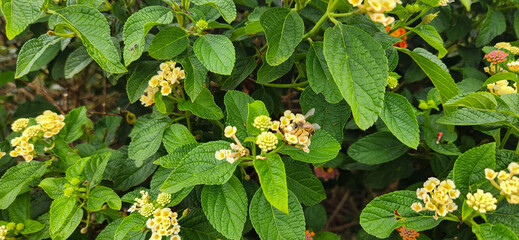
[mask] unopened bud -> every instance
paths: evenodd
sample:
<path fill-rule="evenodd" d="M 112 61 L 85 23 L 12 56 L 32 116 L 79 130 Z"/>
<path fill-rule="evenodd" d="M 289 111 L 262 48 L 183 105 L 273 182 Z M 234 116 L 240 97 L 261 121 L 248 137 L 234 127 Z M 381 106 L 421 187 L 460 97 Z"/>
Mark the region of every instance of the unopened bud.
<path fill-rule="evenodd" d="M 244 179 L 248 181 L 249 180 L 251 179 L 249 175 L 245 175 L 244 178 Z"/>
<path fill-rule="evenodd" d="M 425 24 L 429 24 L 433 19 L 437 17 L 439 12 L 435 12 L 437 13 L 431 14 L 426 15 L 423 19 L 423 23 Z"/>
<path fill-rule="evenodd" d="M 436 102 L 435 101 L 431 99 L 432 100 L 428 100 L 427 102 L 427 105 L 431 108 L 435 107 L 436 106 Z"/>
<path fill-rule="evenodd" d="M 420 11 L 420 7 L 418 5 L 412 4 L 407 4 L 406 7 L 405 7 L 408 12 L 413 13 Z"/>
<path fill-rule="evenodd" d="M 208 24 L 205 20 L 201 19 L 197 21 L 196 25 L 195 25 L 197 30 L 202 31 L 208 28 Z"/>
<path fill-rule="evenodd" d="M 6 230 L 8 231 L 13 230 L 16 226 L 17 225 L 13 222 L 9 222 L 6 226 Z"/>
<path fill-rule="evenodd" d="M 188 208 L 184 210 L 182 214 L 182 218 L 186 217 L 190 212 L 191 210 Z"/>
<path fill-rule="evenodd" d="M 85 226 L 84 228 L 81 228 L 80 233 L 82 234 L 86 234 L 88 230 Z"/>
<path fill-rule="evenodd" d="M 80 183 L 80 179 L 75 177 L 76 178 L 72 178 L 70 181 L 71 184 L 74 185 L 78 185 Z"/>
<path fill-rule="evenodd" d="M 77 191 L 82 192 L 86 192 L 86 188 L 82 188 L 84 187 L 78 189 L 80 190 Z"/>
<path fill-rule="evenodd" d="M 72 196 L 74 192 L 74 188 L 70 187 L 69 187 L 65 189 L 64 192 L 64 196 L 69 197 L 71 197 Z"/>
<path fill-rule="evenodd" d="M 24 229 L 25 225 L 23 223 L 19 223 L 17 224 L 16 225 L 16 230 L 21 231 Z"/>
<path fill-rule="evenodd" d="M 425 110 L 429 108 L 428 104 L 424 101 L 422 100 L 421 99 L 418 107 L 418 108 L 422 110 Z"/>

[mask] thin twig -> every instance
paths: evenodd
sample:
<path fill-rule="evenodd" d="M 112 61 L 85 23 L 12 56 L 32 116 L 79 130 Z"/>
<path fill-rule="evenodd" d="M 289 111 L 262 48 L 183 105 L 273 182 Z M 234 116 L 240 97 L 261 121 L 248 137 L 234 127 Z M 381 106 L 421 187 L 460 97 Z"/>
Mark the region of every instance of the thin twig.
<path fill-rule="evenodd" d="M 330 224 L 331 224 L 336 216 L 337 216 L 339 212 L 342 208 L 344 204 L 348 198 L 350 193 L 348 189 L 344 194 L 342 198 L 333 212 L 330 217 L 329 216 L 327 223 L 326 221 L 325 229 L 328 229 Z"/>
<path fill-rule="evenodd" d="M 34 84 L 26 82 L 22 80 L 21 83 L 22 81 L 25 85 L 34 90 L 42 95 L 50 102 L 56 107 L 61 114 L 65 115 L 65 113 L 62 109 L 52 97 L 44 90 L 43 86 L 42 85 L 41 89 L 34 86 Z"/>

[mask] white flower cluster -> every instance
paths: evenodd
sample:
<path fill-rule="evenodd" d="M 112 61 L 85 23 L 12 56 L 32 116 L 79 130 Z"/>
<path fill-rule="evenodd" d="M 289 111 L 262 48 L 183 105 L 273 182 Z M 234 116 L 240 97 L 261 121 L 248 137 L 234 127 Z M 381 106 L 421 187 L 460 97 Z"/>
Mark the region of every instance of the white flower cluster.
<path fill-rule="evenodd" d="M 453 200 L 458 198 L 460 194 L 460 191 L 456 189 L 454 182 L 451 180 L 445 180 L 440 182 L 437 178 L 431 177 L 423 184 L 423 188 L 417 189 L 417 198 L 423 201 L 425 206 L 418 202 L 413 203 L 411 207 L 414 211 L 418 212 L 426 210 L 433 211 L 435 212 L 435 217 L 437 220 L 438 215 L 442 217 L 446 216 L 449 213 L 457 210 L 457 206 Z"/>
<path fill-rule="evenodd" d="M 486 178 L 490 181 L 492 185 L 502 192 L 499 193 L 506 197 L 507 201 L 511 204 L 519 204 L 519 177 L 515 176 L 519 174 L 519 165 L 517 162 L 513 162 L 508 165 L 508 169 L 509 173 L 505 171 L 501 170 L 502 171 L 496 172 L 491 169 L 485 169 L 485 174 Z M 498 182 L 494 181 L 497 177 Z"/>
<path fill-rule="evenodd" d="M 227 159 L 226 160 L 226 161 L 232 164 L 236 161 L 242 157 L 249 155 L 249 150 L 245 147 L 244 147 L 236 136 L 237 128 L 234 126 L 227 126 L 224 130 L 224 136 L 228 138 L 233 138 L 236 143 L 231 143 L 230 146 L 232 150 L 224 149 L 218 150 L 215 154 L 215 158 L 219 160 Z"/>

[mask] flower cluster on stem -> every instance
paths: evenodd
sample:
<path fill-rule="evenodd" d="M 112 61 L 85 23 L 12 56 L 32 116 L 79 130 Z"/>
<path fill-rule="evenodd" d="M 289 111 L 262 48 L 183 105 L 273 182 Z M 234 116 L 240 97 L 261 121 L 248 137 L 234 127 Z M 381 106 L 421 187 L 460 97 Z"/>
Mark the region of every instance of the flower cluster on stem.
<path fill-rule="evenodd" d="M 244 147 L 236 136 L 237 128 L 234 126 L 227 126 L 224 130 L 224 136 L 228 138 L 232 138 L 235 142 L 236 143 L 231 143 L 230 146 L 231 150 L 227 149 L 223 149 L 219 150 L 215 153 L 215 158 L 219 160 L 223 160 L 226 159 L 226 161 L 232 164 L 236 161 L 242 157 L 249 155 L 249 150 L 245 147 Z"/>
<path fill-rule="evenodd" d="M 173 88 L 180 83 L 180 80 L 185 79 L 185 72 L 180 67 L 176 67 L 176 62 L 168 61 L 160 64 L 160 69 L 155 76 L 154 76 L 149 80 L 148 85 L 144 93 L 141 97 L 140 102 L 145 106 L 149 106 L 155 103 L 154 99 L 154 95 L 159 91 L 163 96 L 167 96 L 173 92 Z"/>
<path fill-rule="evenodd" d="M 368 14 L 368 15 L 373 22 L 382 23 L 385 27 L 391 24 L 396 20 L 392 17 L 385 16 L 385 12 L 389 12 L 393 10 L 398 4 L 402 4 L 403 3 L 399 0 L 348 0 L 349 3 L 358 8 L 362 11 Z"/>
<path fill-rule="evenodd" d="M 505 94 L 516 93 L 517 93 L 517 83 L 515 83 L 513 84 L 513 88 L 510 86 L 508 80 L 501 80 L 494 83 L 488 84 L 487 83 L 487 87 L 491 93 L 497 95 L 497 96 L 501 96 Z"/>
<path fill-rule="evenodd" d="M 490 168 L 485 169 L 485 177 L 490 181 L 492 185 L 500 191 L 500 195 L 504 196 L 508 202 L 508 203 L 513 204 L 519 204 L 519 177 L 515 176 L 519 174 L 519 165 L 517 162 L 513 162 L 508 165 L 508 173 L 503 170 L 496 172 Z M 495 180 L 497 177 L 497 183 Z"/>
<path fill-rule="evenodd" d="M 8 232 L 6 226 L 2 225 L 1 227 L 0 225 L 0 240 L 5 240 Z"/>
<path fill-rule="evenodd" d="M 489 211 L 494 211 L 497 207 L 496 202 L 497 204 L 497 199 L 493 197 L 494 196 L 490 193 L 486 193 L 482 190 L 480 189 L 479 188 L 475 194 L 469 193 L 468 193 L 466 198 L 467 198 L 466 202 L 468 206 L 481 213 L 485 213 Z"/>
<path fill-rule="evenodd" d="M 423 188 L 417 189 L 417 198 L 423 201 L 424 207 L 421 202 L 416 202 L 411 205 L 411 207 L 414 211 L 419 212 L 426 210 L 435 212 L 434 218 L 437 220 L 438 216 L 444 217 L 449 213 L 457 210 L 457 206 L 453 200 L 458 198 L 460 194 L 460 191 L 456 189 L 454 182 L 451 180 L 445 180 L 440 182 L 438 178 L 431 177 L 423 184 Z"/>
<path fill-rule="evenodd" d="M 413 229 L 405 228 L 407 227 L 403 226 L 401 227 L 396 229 L 399 233 L 403 240 L 415 240 L 419 237 L 420 233 Z"/>
<path fill-rule="evenodd" d="M 281 117 L 279 121 L 273 121 L 272 124 L 271 129 L 282 135 L 285 142 L 308 153 L 310 151 L 309 147 L 311 143 L 310 138 L 313 134 L 315 129 L 320 129 L 320 125 L 316 124 L 307 123 L 306 119 L 314 114 L 315 109 L 310 109 L 305 115 L 299 114 L 293 114 L 290 110 L 286 110 L 283 117 Z"/>

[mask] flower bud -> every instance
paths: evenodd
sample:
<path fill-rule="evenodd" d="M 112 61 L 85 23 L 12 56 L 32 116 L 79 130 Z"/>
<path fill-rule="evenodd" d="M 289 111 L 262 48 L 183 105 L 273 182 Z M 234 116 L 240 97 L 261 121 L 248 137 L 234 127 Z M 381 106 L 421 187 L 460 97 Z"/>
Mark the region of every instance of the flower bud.
<path fill-rule="evenodd" d="M 70 187 L 69 187 L 65 189 L 64 192 L 64 196 L 69 197 L 71 197 L 72 196 L 74 192 L 74 188 Z"/>
<path fill-rule="evenodd" d="M 435 12 L 437 13 L 431 14 L 426 15 L 423 19 L 423 23 L 426 24 L 428 24 L 437 17 L 439 12 Z"/>
<path fill-rule="evenodd" d="M 418 108 L 422 110 L 427 110 L 429 107 L 427 103 L 425 101 L 421 100 L 420 101 Z"/>
<path fill-rule="evenodd" d="M 13 222 L 9 222 L 6 226 L 7 231 L 9 231 L 13 230 L 16 226 L 17 225 Z"/>
<path fill-rule="evenodd" d="M 19 223 L 17 224 L 16 225 L 16 230 L 21 231 L 25 228 L 25 225 L 23 223 Z"/>
<path fill-rule="evenodd" d="M 81 182 L 79 178 L 75 177 L 76 178 L 72 178 L 69 182 L 73 185 L 77 185 Z"/>
<path fill-rule="evenodd" d="M 196 29 L 200 31 L 206 30 L 208 28 L 208 24 L 205 20 L 201 19 L 197 21 L 195 25 Z"/>

